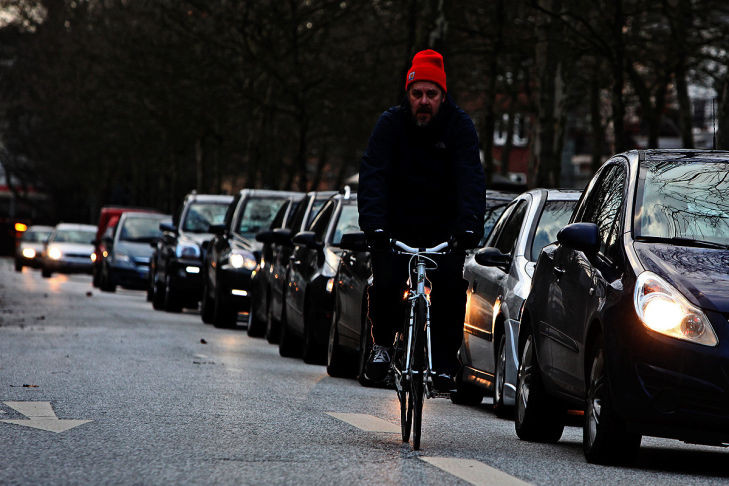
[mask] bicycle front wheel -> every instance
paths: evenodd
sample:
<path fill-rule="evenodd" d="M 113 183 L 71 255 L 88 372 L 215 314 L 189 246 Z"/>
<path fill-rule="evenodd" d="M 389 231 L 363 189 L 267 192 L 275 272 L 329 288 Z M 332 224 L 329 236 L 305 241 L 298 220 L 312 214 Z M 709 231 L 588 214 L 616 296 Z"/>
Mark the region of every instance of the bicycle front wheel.
<path fill-rule="evenodd" d="M 412 404 L 411 406 L 412 397 L 404 387 L 401 391 L 398 392 L 398 397 L 400 402 L 401 424 L 402 441 L 405 443 L 409 442 L 412 422 Z"/>
<path fill-rule="evenodd" d="M 423 403 L 424 399 L 424 376 L 427 370 L 425 344 L 426 346 L 426 334 L 425 325 L 426 321 L 427 305 L 423 297 L 416 303 L 412 355 L 412 366 L 414 371 L 411 378 L 410 385 L 410 401 L 412 413 L 412 422 L 413 450 L 420 450 L 420 445 Z"/>

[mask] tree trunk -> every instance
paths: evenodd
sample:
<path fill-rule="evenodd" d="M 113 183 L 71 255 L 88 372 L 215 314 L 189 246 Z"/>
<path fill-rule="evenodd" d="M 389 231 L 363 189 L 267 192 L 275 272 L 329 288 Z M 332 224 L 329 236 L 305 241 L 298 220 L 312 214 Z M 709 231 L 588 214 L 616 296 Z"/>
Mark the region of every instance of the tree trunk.
<path fill-rule="evenodd" d="M 686 80 L 686 71 L 684 63 L 682 59 L 678 64 L 675 74 L 677 96 L 679 105 L 679 125 L 681 133 L 682 143 L 683 148 L 694 149 L 694 141 L 692 129 L 692 113 Z"/>
<path fill-rule="evenodd" d="M 600 98 L 599 71 L 596 65 L 590 85 L 590 117 L 592 145 L 591 156 L 591 166 L 594 173 L 602 163 L 604 130 L 600 108 Z"/>
<path fill-rule="evenodd" d="M 501 173 L 503 176 L 507 176 L 509 172 L 509 162 L 510 156 L 513 146 L 513 141 L 515 125 L 516 107 L 516 98 L 512 96 L 509 101 L 509 108 L 507 113 L 506 136 L 506 140 L 501 155 Z"/>
<path fill-rule="evenodd" d="M 627 150 L 627 146 L 624 127 L 625 105 L 623 97 L 624 81 L 625 49 L 623 35 L 623 30 L 625 23 L 625 18 L 623 12 L 623 0 L 615 0 L 614 5 L 615 9 L 613 19 L 613 38 L 616 42 L 612 63 L 613 78 L 611 106 L 612 104 L 612 111 L 615 152 L 622 152 Z"/>
<path fill-rule="evenodd" d="M 718 104 L 715 108 L 715 117 L 718 131 L 715 137 L 716 139 L 716 149 L 721 150 L 729 150 L 729 77 L 725 77 L 721 82 L 721 85 L 717 91 L 719 92 L 719 97 Z"/>

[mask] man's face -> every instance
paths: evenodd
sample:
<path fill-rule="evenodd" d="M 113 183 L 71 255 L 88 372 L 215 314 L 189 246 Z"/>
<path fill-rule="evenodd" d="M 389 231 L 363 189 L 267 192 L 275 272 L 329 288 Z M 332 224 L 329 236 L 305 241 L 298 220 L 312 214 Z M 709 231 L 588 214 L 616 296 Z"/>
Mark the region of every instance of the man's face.
<path fill-rule="evenodd" d="M 418 81 L 410 85 L 408 91 L 408 97 L 410 104 L 412 114 L 418 127 L 424 127 L 428 125 L 437 114 L 444 99 L 444 95 L 442 90 L 437 84 L 427 81 Z"/>

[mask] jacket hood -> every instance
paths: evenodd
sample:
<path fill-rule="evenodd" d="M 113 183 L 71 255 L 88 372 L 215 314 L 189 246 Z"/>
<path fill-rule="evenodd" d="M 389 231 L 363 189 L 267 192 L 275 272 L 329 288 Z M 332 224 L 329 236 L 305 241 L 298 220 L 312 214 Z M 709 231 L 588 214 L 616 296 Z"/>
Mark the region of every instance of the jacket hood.
<path fill-rule="evenodd" d="M 639 258 L 646 269 L 658 275 L 666 280 L 679 290 L 689 301 L 702 308 L 723 313 L 729 312 L 729 250 L 689 247 L 658 243 L 635 242 L 634 247 Z"/>

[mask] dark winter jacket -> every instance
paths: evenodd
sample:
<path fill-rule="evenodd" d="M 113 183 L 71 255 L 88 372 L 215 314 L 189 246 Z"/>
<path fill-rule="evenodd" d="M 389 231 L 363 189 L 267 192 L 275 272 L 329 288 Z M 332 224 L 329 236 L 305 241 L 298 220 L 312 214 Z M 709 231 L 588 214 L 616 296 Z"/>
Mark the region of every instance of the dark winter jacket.
<path fill-rule="evenodd" d="M 474 231 L 479 237 L 482 233 L 485 208 L 485 177 L 480 161 L 477 133 L 469 116 L 448 97 L 429 126 L 417 128 L 406 99 L 402 105 L 390 108 L 379 117 L 361 161 L 358 192 L 359 222 L 363 231 L 367 232 L 383 228 L 397 239 L 419 247 L 429 246 L 448 240 L 449 236 L 468 230 Z"/>

